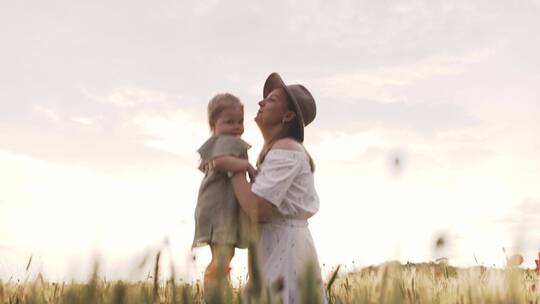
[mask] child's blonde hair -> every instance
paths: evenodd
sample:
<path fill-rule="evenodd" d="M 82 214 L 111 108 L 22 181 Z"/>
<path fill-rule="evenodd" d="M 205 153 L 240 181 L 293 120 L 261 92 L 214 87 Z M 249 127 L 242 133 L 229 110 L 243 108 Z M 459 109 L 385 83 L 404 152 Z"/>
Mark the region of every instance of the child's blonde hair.
<path fill-rule="evenodd" d="M 239 98 L 229 93 L 216 94 L 209 102 L 207 110 L 208 112 L 208 122 L 211 130 L 213 131 L 217 120 L 219 116 L 224 110 L 239 106 L 243 111 L 243 105 Z"/>

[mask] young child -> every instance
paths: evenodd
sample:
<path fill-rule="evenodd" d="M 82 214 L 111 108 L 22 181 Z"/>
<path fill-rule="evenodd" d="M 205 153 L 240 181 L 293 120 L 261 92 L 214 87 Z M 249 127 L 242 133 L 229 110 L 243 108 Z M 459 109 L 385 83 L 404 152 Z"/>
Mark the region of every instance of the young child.
<path fill-rule="evenodd" d="M 236 96 L 226 93 L 217 95 L 211 99 L 208 105 L 208 121 L 212 135 L 198 150 L 201 159 L 199 168 L 205 175 L 200 186 L 195 214 L 195 234 L 192 247 L 210 245 L 212 255 L 212 259 L 205 272 L 204 279 L 204 287 L 207 288 L 219 273 L 228 277 L 230 269 L 229 265 L 234 255 L 235 248 L 247 248 L 248 242 L 248 236 L 246 230 L 249 220 L 247 216 L 238 205 L 229 177 L 232 172 L 248 170 L 251 177 L 254 172 L 253 166 L 249 165 L 247 151 L 251 146 L 240 138 L 244 131 L 243 122 L 243 105 Z"/>

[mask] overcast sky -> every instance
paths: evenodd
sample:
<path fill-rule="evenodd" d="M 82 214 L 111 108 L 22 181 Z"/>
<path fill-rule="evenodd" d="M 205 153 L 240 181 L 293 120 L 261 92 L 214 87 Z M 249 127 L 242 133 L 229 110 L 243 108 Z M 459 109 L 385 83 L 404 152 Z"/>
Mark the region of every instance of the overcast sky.
<path fill-rule="evenodd" d="M 394 259 L 405 261 L 426 261 L 444 255 L 455 265 L 504 265 L 503 246 L 508 253 L 522 253 L 529 267 L 540 248 L 540 162 L 540 56 L 540 1 L 251 1 L 242 3 L 227 1 L 98 1 L 21 1 L 0 3 L 0 241 L 0 279 L 28 275 L 24 272 L 29 255 L 34 256 L 30 274 L 42 271 L 51 279 L 87 276 L 93 257 L 100 257 L 103 274 L 113 278 L 140 278 L 137 266 L 144 255 L 155 253 L 166 238 L 180 277 L 198 278 L 209 258 L 205 249 L 190 253 L 196 196 L 202 176 L 197 170 L 196 150 L 209 135 L 205 114 L 207 102 L 215 93 L 232 92 L 245 103 L 246 131 L 243 138 L 253 145 L 249 158 L 255 160 L 263 141 L 253 120 L 266 76 L 278 71 L 287 83 L 302 83 L 311 90 L 318 104 L 317 118 L 306 130 L 306 146 L 317 163 L 316 180 L 322 208 L 310 224 L 321 262 L 327 268 L 342 263 L 352 268 Z M 238 253 L 234 263 L 236 276 L 243 274 L 245 252 Z M 441 235 L 448 241 L 442 252 L 433 250 L 434 240 Z"/>

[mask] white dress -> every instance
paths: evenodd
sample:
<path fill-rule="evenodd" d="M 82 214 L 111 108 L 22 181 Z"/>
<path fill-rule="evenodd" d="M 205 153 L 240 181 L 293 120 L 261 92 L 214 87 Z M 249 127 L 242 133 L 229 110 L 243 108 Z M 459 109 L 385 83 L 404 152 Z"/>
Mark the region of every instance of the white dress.
<path fill-rule="evenodd" d="M 300 303 L 300 291 L 298 285 L 298 279 L 302 278 L 307 261 L 312 261 L 315 266 L 315 278 L 320 286 L 321 296 L 323 292 L 319 264 L 314 244 L 308 226 L 307 219 L 314 215 L 319 209 L 319 199 L 314 186 L 314 177 L 310 167 L 309 159 L 304 151 L 273 149 L 268 152 L 252 187 L 253 193 L 267 200 L 274 205 L 273 214 L 269 221 L 260 224 L 261 240 L 261 256 L 263 268 L 263 275 L 266 284 L 273 285 L 279 280 L 283 280 L 282 296 L 284 304 Z"/>

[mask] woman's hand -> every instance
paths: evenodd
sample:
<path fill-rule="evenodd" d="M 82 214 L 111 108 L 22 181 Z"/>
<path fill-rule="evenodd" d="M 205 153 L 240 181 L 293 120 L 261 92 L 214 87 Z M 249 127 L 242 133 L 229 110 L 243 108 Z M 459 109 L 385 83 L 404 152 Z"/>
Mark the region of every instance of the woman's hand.
<path fill-rule="evenodd" d="M 253 184 L 255 180 L 256 176 L 258 173 L 258 172 L 254 167 L 249 164 L 247 171 L 249 178 L 250 183 Z"/>

